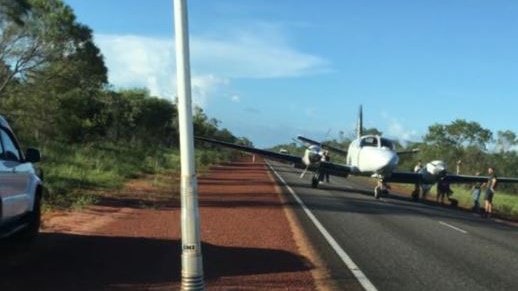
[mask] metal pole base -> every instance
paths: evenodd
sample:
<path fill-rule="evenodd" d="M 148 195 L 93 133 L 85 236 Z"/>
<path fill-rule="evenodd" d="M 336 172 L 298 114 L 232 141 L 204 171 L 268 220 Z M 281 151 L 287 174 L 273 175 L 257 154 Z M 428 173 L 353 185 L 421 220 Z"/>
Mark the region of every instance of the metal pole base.
<path fill-rule="evenodd" d="M 203 276 L 192 277 L 188 277 L 182 276 L 182 279 L 181 290 L 186 291 L 191 291 L 189 290 L 197 291 L 201 291 L 205 290 L 204 281 Z"/>

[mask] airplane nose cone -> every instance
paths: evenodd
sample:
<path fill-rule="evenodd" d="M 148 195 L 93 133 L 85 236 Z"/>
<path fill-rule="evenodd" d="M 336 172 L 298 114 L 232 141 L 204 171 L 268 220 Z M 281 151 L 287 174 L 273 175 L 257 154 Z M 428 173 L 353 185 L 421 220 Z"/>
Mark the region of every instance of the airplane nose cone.
<path fill-rule="evenodd" d="M 320 154 L 319 153 L 311 152 L 309 155 L 309 159 L 311 163 L 315 163 L 321 161 L 321 157 L 322 158 Z"/>
<path fill-rule="evenodd" d="M 393 151 L 387 150 L 374 149 L 368 152 L 366 150 L 361 157 L 361 163 L 360 161 L 362 171 L 379 173 L 380 174 L 389 174 L 397 165 L 399 158 Z"/>
<path fill-rule="evenodd" d="M 396 166 L 399 160 L 398 156 L 394 153 L 390 151 L 383 151 L 385 152 L 380 152 L 377 158 L 379 166 L 382 171 L 389 170 L 393 170 Z"/>

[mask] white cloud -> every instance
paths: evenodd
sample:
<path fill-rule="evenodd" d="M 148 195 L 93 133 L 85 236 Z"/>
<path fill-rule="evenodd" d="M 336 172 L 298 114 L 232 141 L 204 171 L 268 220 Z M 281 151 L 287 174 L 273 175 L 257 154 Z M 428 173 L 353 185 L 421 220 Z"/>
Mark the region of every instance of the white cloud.
<path fill-rule="evenodd" d="M 420 135 L 418 131 L 414 129 L 409 129 L 402 124 L 413 124 L 411 123 L 403 122 L 397 118 L 394 117 L 387 112 L 382 110 L 381 115 L 383 119 L 383 124 L 389 124 L 386 128 L 387 132 L 383 135 L 396 140 L 398 140 L 401 144 L 405 145 L 409 142 L 415 142 L 420 140 Z"/>
<path fill-rule="evenodd" d="M 137 87 L 144 87 L 148 89 L 152 95 L 169 98 L 175 96 L 175 73 L 174 53 L 171 41 L 160 39 L 130 35 L 96 35 L 96 42 L 104 56 L 105 63 L 109 71 L 109 81 L 118 88 Z"/>
<path fill-rule="evenodd" d="M 327 65 L 326 61 L 319 57 L 299 52 L 283 43 L 273 43 L 268 39 L 260 38 L 260 36 L 255 37 L 251 35 L 245 35 L 235 36 L 232 38 L 220 39 L 202 38 L 196 37 L 192 39 L 192 52 L 193 64 L 198 70 L 207 71 L 211 71 L 217 68 L 218 73 L 230 78 L 271 78 L 294 77 L 324 71 Z"/>
<path fill-rule="evenodd" d="M 209 103 L 209 99 L 213 93 L 223 86 L 228 85 L 228 79 L 219 78 L 213 75 L 197 75 L 192 77 L 191 82 L 193 101 L 196 104 L 206 109 L 207 104 Z"/>
<path fill-rule="evenodd" d="M 193 102 L 203 107 L 208 105 L 213 97 L 230 84 L 232 80 L 242 78 L 274 78 L 291 77 L 322 72 L 328 67 L 327 61 L 319 57 L 300 52 L 286 44 L 279 33 L 267 33 L 242 30 L 226 36 L 221 36 L 217 38 L 209 37 L 191 36 L 191 65 Z M 104 56 L 106 64 L 109 70 L 109 82 L 117 88 L 146 87 L 152 95 L 168 98 L 174 98 L 176 89 L 176 78 L 175 55 L 173 39 L 169 39 L 130 35 L 114 35 L 100 34 L 95 37 L 96 42 Z M 239 101 L 239 96 L 231 96 L 231 101 L 235 102 Z"/>
<path fill-rule="evenodd" d="M 238 102 L 240 102 L 240 96 L 238 95 L 234 95 L 236 94 L 232 95 L 230 98 L 232 99 L 230 100 L 237 103 Z"/>
<path fill-rule="evenodd" d="M 396 119 L 392 119 L 389 124 L 388 129 L 388 136 L 392 136 L 399 140 L 402 144 L 405 144 L 409 142 L 416 141 L 418 137 L 418 132 L 415 130 L 411 130 L 404 128 L 402 124 L 397 120 Z"/>

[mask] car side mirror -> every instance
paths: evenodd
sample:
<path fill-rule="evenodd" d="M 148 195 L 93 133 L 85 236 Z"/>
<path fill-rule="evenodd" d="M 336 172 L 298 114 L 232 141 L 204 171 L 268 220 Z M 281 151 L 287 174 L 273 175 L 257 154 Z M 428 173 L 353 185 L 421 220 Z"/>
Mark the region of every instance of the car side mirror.
<path fill-rule="evenodd" d="M 27 162 L 36 163 L 34 162 L 39 162 L 41 158 L 40 152 L 38 149 L 32 148 L 27 148 L 25 155 L 25 161 Z"/>

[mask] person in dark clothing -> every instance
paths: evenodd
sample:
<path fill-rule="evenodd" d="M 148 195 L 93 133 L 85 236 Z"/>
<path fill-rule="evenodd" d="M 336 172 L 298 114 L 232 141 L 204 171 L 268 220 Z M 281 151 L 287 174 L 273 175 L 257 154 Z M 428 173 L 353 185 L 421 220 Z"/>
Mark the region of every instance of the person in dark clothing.
<path fill-rule="evenodd" d="M 437 187 L 437 195 L 436 200 L 438 204 L 440 199 L 440 204 L 443 205 L 444 203 L 444 197 L 446 196 L 448 199 L 449 201 L 449 196 L 454 193 L 453 192 L 450 187 L 450 183 L 444 177 L 438 182 Z"/>
<path fill-rule="evenodd" d="M 323 153 L 322 160 L 328 162 L 330 161 L 330 156 L 328 151 L 326 149 Z M 328 172 L 325 172 L 324 175 L 326 182 L 329 183 L 330 181 L 330 176 Z"/>
<path fill-rule="evenodd" d="M 491 217 L 492 213 L 492 202 L 494 194 L 495 189 L 497 184 L 497 177 L 493 168 L 489 166 L 488 171 L 489 177 L 487 183 L 487 188 L 485 194 L 485 211 L 483 215 L 488 218 Z"/>
<path fill-rule="evenodd" d="M 421 188 L 421 187 L 420 183 L 415 183 L 414 186 L 414 190 L 413 190 L 411 195 L 413 200 L 416 201 L 418 200 Z M 420 172 L 423 167 L 421 161 L 418 161 L 413 170 L 416 173 Z M 423 199 L 424 201 L 426 192 L 424 190 L 422 199 Z"/>

